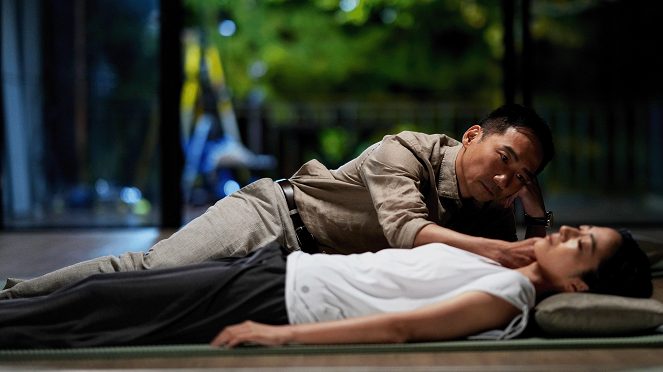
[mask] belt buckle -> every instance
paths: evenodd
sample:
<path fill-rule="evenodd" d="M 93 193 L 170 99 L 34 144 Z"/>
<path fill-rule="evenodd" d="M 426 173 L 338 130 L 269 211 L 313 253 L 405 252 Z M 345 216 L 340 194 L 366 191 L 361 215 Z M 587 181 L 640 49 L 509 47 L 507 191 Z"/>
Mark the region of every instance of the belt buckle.
<path fill-rule="evenodd" d="M 317 249 L 315 242 L 315 238 L 308 231 L 305 226 L 300 226 L 295 228 L 296 236 L 297 240 L 302 251 L 308 253 L 316 253 Z"/>
<path fill-rule="evenodd" d="M 296 234 L 296 238 L 298 243 L 301 250 L 304 251 L 304 246 L 300 237 L 300 231 L 301 227 L 299 227 L 295 229 Z"/>

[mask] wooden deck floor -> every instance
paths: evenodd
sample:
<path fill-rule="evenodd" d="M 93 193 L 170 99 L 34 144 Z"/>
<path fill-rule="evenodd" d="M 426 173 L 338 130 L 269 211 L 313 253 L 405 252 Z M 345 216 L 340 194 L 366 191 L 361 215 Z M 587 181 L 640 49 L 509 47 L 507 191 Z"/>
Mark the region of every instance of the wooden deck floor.
<path fill-rule="evenodd" d="M 663 349 L 592 349 L 585 350 L 514 351 L 369 354 L 353 354 L 226 357 L 141 359 L 94 359 L 82 360 L 0 361 L 0 371 L 53 370 L 178 370 L 195 371 L 200 370 L 257 371 L 264 372 L 287 371 L 353 371 L 533 371 L 663 371 Z M 0 232 L 0 278 L 12 277 L 27 278 L 37 276 L 61 267 L 103 255 L 115 255 L 128 251 L 146 251 L 157 241 L 171 235 L 173 230 L 143 229 L 48 231 L 18 232 Z M 636 231 L 642 235 L 662 240 L 663 229 Z M 663 302 L 663 278 L 655 280 L 655 297 Z"/>

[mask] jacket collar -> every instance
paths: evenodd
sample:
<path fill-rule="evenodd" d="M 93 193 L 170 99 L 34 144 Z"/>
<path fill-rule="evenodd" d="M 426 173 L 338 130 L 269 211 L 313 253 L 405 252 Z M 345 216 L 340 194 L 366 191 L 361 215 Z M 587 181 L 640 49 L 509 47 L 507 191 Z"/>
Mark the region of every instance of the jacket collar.
<path fill-rule="evenodd" d="M 459 143 L 458 145 L 446 147 L 442 147 L 442 160 L 440 164 L 440 168 L 437 187 L 438 189 L 438 196 L 444 198 L 456 200 L 460 203 L 460 198 L 458 190 L 458 183 L 455 165 L 457 156 L 462 148 L 462 144 Z"/>
<path fill-rule="evenodd" d="M 442 148 L 442 160 L 440 164 L 439 178 L 437 187 L 438 189 L 438 197 L 452 200 L 457 208 L 460 208 L 464 205 L 459 195 L 458 182 L 455 165 L 457 157 L 462 147 L 462 142 L 456 145 Z M 482 209 L 485 204 L 472 199 L 468 204 L 477 209 Z"/>

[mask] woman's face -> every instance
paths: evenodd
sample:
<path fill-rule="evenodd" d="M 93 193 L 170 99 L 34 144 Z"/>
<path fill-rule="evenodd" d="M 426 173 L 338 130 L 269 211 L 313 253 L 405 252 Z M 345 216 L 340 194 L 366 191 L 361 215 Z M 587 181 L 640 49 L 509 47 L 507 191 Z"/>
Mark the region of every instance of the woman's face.
<path fill-rule="evenodd" d="M 574 228 L 567 226 L 562 226 L 558 233 L 552 234 L 536 242 L 534 248 L 536 258 L 543 275 L 562 291 L 582 291 L 587 289 L 585 284 L 580 278 L 584 272 L 596 269 L 604 258 L 609 257 L 621 243 L 621 235 L 616 231 L 610 228 L 591 226 L 580 226 L 580 228 Z M 580 280 L 581 284 L 576 281 Z"/>

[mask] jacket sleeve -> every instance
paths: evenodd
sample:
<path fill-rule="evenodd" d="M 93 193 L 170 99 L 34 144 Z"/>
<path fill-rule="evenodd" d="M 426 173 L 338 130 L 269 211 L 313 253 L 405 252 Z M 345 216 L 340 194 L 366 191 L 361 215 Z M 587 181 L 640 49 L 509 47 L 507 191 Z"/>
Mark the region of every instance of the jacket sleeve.
<path fill-rule="evenodd" d="M 426 159 L 421 159 L 411 150 L 402 145 L 394 136 L 387 136 L 364 160 L 359 166 L 359 173 L 370 194 L 380 224 L 391 247 L 411 248 L 418 232 L 425 226 L 434 222 L 427 220 L 429 212 L 425 202 L 425 197 L 420 190 L 422 184 L 429 182 L 429 175 L 425 163 Z"/>

